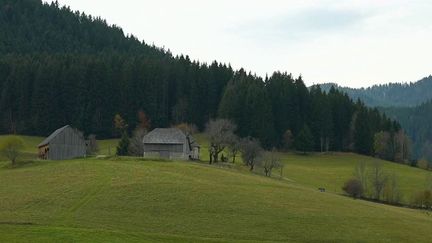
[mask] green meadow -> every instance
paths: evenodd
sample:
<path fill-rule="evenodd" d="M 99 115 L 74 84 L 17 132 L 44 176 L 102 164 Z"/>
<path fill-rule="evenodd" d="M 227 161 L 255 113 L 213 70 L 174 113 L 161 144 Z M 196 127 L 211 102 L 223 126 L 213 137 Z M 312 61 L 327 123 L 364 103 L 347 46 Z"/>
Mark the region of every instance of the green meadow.
<path fill-rule="evenodd" d="M 278 242 L 430 242 L 430 233 L 432 229 L 432 213 L 425 211 L 391 206 L 354 199 L 343 196 L 340 188 L 345 180 L 351 177 L 356 164 L 361 161 L 372 164 L 375 159 L 354 154 L 309 155 L 281 154 L 285 167 L 281 178 L 278 172 L 272 179 L 252 173 L 240 165 L 229 167 L 190 162 L 153 161 L 137 158 L 122 157 L 90 158 L 65 161 L 41 161 L 29 158 L 36 155 L 36 146 L 43 138 L 22 137 L 26 142 L 26 155 L 21 166 L 11 169 L 7 161 L 0 162 L 0 242 L 199 242 L 255 242 L 259 241 Z M 431 172 L 383 161 L 386 171 L 397 174 L 404 200 L 409 200 L 412 192 L 423 189 L 426 178 Z M 101 154 L 114 153 L 116 140 L 100 141 Z M 199 134 L 196 139 L 201 142 L 203 159 L 207 160 L 205 138 Z M 327 193 L 318 192 L 317 187 L 326 187 Z"/>

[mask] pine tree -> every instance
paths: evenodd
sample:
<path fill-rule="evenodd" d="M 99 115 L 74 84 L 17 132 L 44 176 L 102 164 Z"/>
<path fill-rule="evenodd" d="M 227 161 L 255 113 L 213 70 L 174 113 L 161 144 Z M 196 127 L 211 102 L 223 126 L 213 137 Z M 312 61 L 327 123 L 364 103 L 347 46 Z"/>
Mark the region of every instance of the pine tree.
<path fill-rule="evenodd" d="M 299 133 L 296 137 L 295 142 L 295 146 L 298 151 L 302 151 L 305 155 L 308 152 L 313 151 L 314 141 L 313 135 L 312 134 L 308 126 L 306 125 L 305 124 Z"/>
<path fill-rule="evenodd" d="M 370 122 L 368 119 L 367 111 L 366 110 L 362 110 L 357 114 L 356 118 L 354 122 L 355 126 L 354 135 L 354 143 L 356 152 L 361 153 L 359 154 L 371 155 L 373 151 L 374 134 L 373 133 Z"/>
<path fill-rule="evenodd" d="M 116 155 L 120 156 L 124 156 L 128 155 L 128 151 L 130 143 L 130 141 L 127 132 L 123 132 L 121 139 L 118 144 L 117 149 Z"/>

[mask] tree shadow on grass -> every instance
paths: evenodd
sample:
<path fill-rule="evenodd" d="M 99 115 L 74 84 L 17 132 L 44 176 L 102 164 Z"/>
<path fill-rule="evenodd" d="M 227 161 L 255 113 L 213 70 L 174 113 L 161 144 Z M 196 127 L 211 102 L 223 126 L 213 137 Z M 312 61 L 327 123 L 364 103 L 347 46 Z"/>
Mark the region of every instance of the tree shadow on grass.
<path fill-rule="evenodd" d="M 24 160 L 22 161 L 17 161 L 13 166 L 11 162 L 8 162 L 6 163 L 0 168 L 4 169 L 8 169 L 13 170 L 25 168 L 37 166 L 40 166 L 46 164 L 45 161 L 37 160 Z"/>

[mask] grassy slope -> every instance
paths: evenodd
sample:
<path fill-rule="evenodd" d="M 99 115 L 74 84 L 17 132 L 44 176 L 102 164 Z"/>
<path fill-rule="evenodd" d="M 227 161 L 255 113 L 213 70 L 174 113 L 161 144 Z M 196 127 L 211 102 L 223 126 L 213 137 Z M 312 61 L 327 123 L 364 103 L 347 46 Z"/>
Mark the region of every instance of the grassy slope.
<path fill-rule="evenodd" d="M 348 198 L 329 193 L 321 193 L 300 184 L 265 178 L 257 175 L 222 169 L 192 163 L 136 161 L 132 159 L 112 160 L 87 159 L 57 162 L 40 162 L 16 169 L 1 169 L 0 207 L 0 237 L 4 242 L 15 239 L 28 240 L 82 240 L 93 241 L 116 240 L 137 240 L 150 237 L 154 240 L 202 240 L 206 239 L 229 240 L 256 240 L 337 241 L 341 240 L 358 241 L 427 241 L 432 227 L 432 217 L 424 212 L 381 205 Z M 18 225 L 28 223 L 35 225 Z"/>
<path fill-rule="evenodd" d="M 396 241 L 427 242 L 429 233 L 432 228 L 432 216 L 425 212 L 382 205 L 343 197 L 333 193 L 318 193 L 315 187 L 324 186 L 331 192 L 340 192 L 340 184 L 350 176 L 356 163 L 361 160 L 369 163 L 374 159 L 350 154 L 304 156 L 284 155 L 286 166 L 284 176 L 288 180 L 275 180 L 251 174 L 244 170 L 219 169 L 201 164 L 174 162 L 155 162 L 130 159 L 91 159 L 56 162 L 40 161 L 15 169 L 8 169 L 5 162 L 0 162 L 0 241 L 87 241 L 91 242 L 116 241 L 165 241 L 243 240 L 258 241 L 262 240 L 279 241 Z M 423 183 L 426 171 L 386 162 L 385 167 L 400 174 L 403 191 L 410 191 Z M 116 145 L 113 139 L 100 146 L 105 148 Z M 201 152 L 206 154 L 205 143 Z M 199 135 L 197 140 L 204 141 Z"/>
<path fill-rule="evenodd" d="M 425 189 L 426 178 L 432 175 L 430 171 L 423 170 L 405 165 L 388 162 L 371 157 L 348 153 L 318 154 L 305 155 L 280 153 L 280 156 L 285 165 L 282 176 L 289 180 L 314 188 L 324 187 L 328 191 L 336 193 L 343 193 L 341 188 L 345 181 L 352 177 L 355 168 L 359 162 L 365 162 L 367 167 L 371 167 L 375 161 L 382 161 L 383 167 L 386 173 L 392 175 L 396 175 L 402 195 L 403 202 L 407 203 L 411 201 L 413 192 Z M 202 134 L 197 134 L 197 139 L 201 145 L 201 156 L 204 160 L 208 160 L 208 150 L 205 138 Z"/>
<path fill-rule="evenodd" d="M 338 193 L 342 192 L 341 188 L 344 182 L 353 176 L 354 169 L 360 161 L 365 162 L 367 166 L 371 167 L 375 161 L 380 161 L 377 159 L 361 155 L 346 153 L 337 153 L 329 155 L 313 155 L 309 156 L 295 155 L 284 155 L 283 160 L 286 165 L 284 172 L 284 176 L 295 181 L 308 186 L 312 186 L 316 188 L 320 187 L 324 187 L 329 191 Z M 397 176 L 400 189 L 403 197 L 403 201 L 410 202 L 413 191 L 424 190 L 427 176 L 431 176 L 432 172 L 405 165 L 382 161 L 384 170 L 388 174 Z"/>

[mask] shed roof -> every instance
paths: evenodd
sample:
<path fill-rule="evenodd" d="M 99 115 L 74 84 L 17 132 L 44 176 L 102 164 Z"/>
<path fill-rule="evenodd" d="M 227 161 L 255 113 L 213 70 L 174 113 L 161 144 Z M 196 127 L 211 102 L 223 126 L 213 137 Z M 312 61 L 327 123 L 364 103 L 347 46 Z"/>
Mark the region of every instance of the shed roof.
<path fill-rule="evenodd" d="M 83 136 L 77 129 L 73 129 L 70 125 L 66 125 L 66 126 L 60 128 L 56 130 L 50 135 L 39 144 L 38 147 L 41 147 L 47 145 L 58 135 L 68 128 L 70 128 L 76 133 L 80 136 L 82 137 Z"/>
<path fill-rule="evenodd" d="M 189 135 L 189 137 L 188 135 L 189 139 L 190 147 L 192 148 L 197 147 L 199 148 L 200 146 L 193 137 Z"/>
<path fill-rule="evenodd" d="M 156 128 L 145 136 L 144 135 L 143 142 L 143 143 L 148 144 L 183 144 L 187 142 L 186 136 L 180 129 L 174 128 Z"/>
<path fill-rule="evenodd" d="M 44 146 L 48 144 L 59 134 L 67 128 L 71 126 L 67 125 L 63 127 L 56 130 L 50 135 L 39 144 L 38 147 Z"/>

